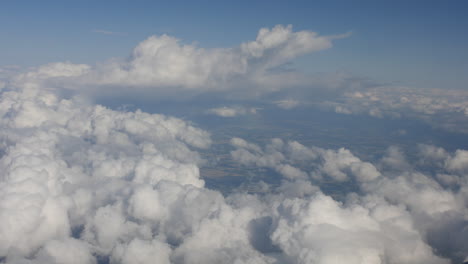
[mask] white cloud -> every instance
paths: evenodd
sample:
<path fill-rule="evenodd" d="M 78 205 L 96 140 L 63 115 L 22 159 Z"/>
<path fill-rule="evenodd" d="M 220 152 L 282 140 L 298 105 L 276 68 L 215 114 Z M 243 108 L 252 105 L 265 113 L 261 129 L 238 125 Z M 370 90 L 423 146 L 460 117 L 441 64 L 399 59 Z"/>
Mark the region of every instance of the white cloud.
<path fill-rule="evenodd" d="M 247 150 L 248 143 L 234 144 L 238 149 L 231 153 L 234 159 L 248 166 L 272 167 L 284 176 L 283 184 L 276 190 L 289 198 L 277 200 L 278 205 L 271 238 L 274 244 L 279 246 L 295 263 L 327 263 L 334 261 L 352 263 L 449 263 L 448 258 L 457 263 L 463 260 L 468 252 L 466 245 L 466 232 L 456 233 L 461 229 L 466 228 L 466 219 L 468 212 L 466 201 L 467 182 L 459 177 L 466 177 L 466 170 L 452 167 L 448 164 L 463 164 L 463 150 L 458 150 L 453 154 L 435 146 L 421 145 L 420 160 L 435 159 L 445 161 L 432 164 L 445 174 L 438 173 L 435 178 L 419 172 L 407 162 L 403 153 L 397 147 L 390 148 L 378 165 L 361 161 L 347 149 L 329 150 L 311 147 L 315 154 L 307 161 L 313 164 L 314 172 L 330 176 L 334 181 L 350 181 L 349 175 L 356 177 L 360 189 L 359 193 L 348 194 L 343 203 L 337 201 L 319 191 L 319 187 L 311 188 L 304 182 L 320 184 L 321 178 L 291 177 L 297 173 L 282 172 L 281 168 L 294 168 L 282 141 L 276 139 L 262 150 Z M 262 161 L 273 156 L 278 157 L 273 165 Z M 240 150 L 244 151 L 243 155 L 236 156 Z M 450 186 L 460 191 L 443 187 Z M 440 256 L 435 256 L 433 252 L 439 252 Z M 449 233 L 451 238 L 442 234 Z"/>
<path fill-rule="evenodd" d="M 129 112 L 112 110 L 76 97 L 69 98 L 65 91 L 83 84 L 157 87 L 162 86 L 208 91 L 232 89 L 232 81 L 239 76 L 252 83 L 265 85 L 289 74 L 277 75 L 269 70 L 297 56 L 330 47 L 333 36 L 323 37 L 308 31 L 292 32 L 291 27 L 263 28 L 255 41 L 245 43 L 236 48 L 205 50 L 167 36 L 152 37 L 138 45 L 130 60 L 109 62 L 95 67 L 65 63 L 53 63 L 9 78 L 0 94 L 0 260 L 6 263 L 97 263 L 99 259 L 113 263 L 235 263 L 446 263 L 464 260 L 468 254 L 467 225 L 468 213 L 467 150 L 458 150 L 452 153 L 434 146 L 419 146 L 418 163 L 409 163 L 400 149 L 392 147 L 378 163 L 365 162 L 344 147 L 336 150 L 305 146 L 295 141 L 285 141 L 277 138 L 262 146 L 237 138 L 231 140 L 233 160 L 245 166 L 274 169 L 281 177 L 280 185 L 257 184 L 269 192 L 263 195 L 238 192 L 224 196 L 220 192 L 206 188 L 199 172 L 203 160 L 197 150 L 210 148 L 210 134 L 180 119 L 139 111 Z M 383 117 L 397 107 L 380 108 L 381 95 L 358 92 L 352 97 L 362 101 L 365 111 L 376 108 Z M 454 101 L 437 103 L 443 107 L 430 106 L 434 101 L 417 96 L 407 100 L 416 102 L 415 112 L 431 115 L 454 105 Z M 324 182 L 342 186 L 355 183 L 357 189 L 345 193 L 338 199 L 326 194 L 319 186 Z M 434 177 L 424 170 L 417 170 L 427 162 L 436 167 Z M 354 112 L 353 104 L 345 106 Z M 335 87 L 342 87 L 339 79 Z"/>
<path fill-rule="evenodd" d="M 292 72 L 277 70 L 278 67 L 298 57 L 308 53 L 330 48 L 334 39 L 346 37 L 350 34 L 331 36 L 321 36 L 314 32 L 305 30 L 294 32 L 291 26 L 278 25 L 270 29 L 266 28 L 260 29 L 256 39 L 231 48 L 215 48 L 207 49 L 191 44 L 186 44 L 174 37 L 168 35 L 152 36 L 138 44 L 127 59 L 113 59 L 106 62 L 101 62 L 94 66 L 65 64 L 51 64 L 31 72 L 29 78 L 49 77 L 49 86 L 72 90 L 76 93 L 95 96 L 100 95 L 115 95 L 116 90 L 120 93 L 129 94 L 139 93 L 144 95 L 180 97 L 184 95 L 208 92 L 214 92 L 247 97 L 254 97 L 299 85 L 308 85 L 306 77 L 296 72 Z M 94 30 L 98 33 L 113 34 L 116 32 L 100 30 Z M 75 70 L 74 74 L 69 75 L 64 74 L 64 70 Z"/>
<path fill-rule="evenodd" d="M 390 146 L 387 150 L 385 156 L 381 158 L 380 165 L 389 170 L 404 171 L 409 170 L 411 166 L 408 163 L 401 149 L 395 146 Z"/>
<path fill-rule="evenodd" d="M 11 86 L 23 88 L 30 87 L 38 88 L 42 86 L 47 86 L 45 83 L 51 80 L 60 80 L 66 82 L 73 78 L 82 76 L 90 72 L 91 66 L 84 64 L 75 64 L 68 62 L 56 62 L 42 65 L 32 70 L 12 76 L 11 77 Z"/>
<path fill-rule="evenodd" d="M 256 114 L 257 112 L 257 108 L 249 108 L 237 106 L 235 107 L 229 107 L 223 106 L 225 107 L 213 108 L 208 110 L 207 113 L 209 114 L 213 114 L 222 117 L 233 117 L 243 115 L 252 114 Z"/>
<path fill-rule="evenodd" d="M 65 247 L 86 246 L 91 254 L 108 254 L 122 236 L 132 237 L 147 231 L 136 223 L 125 220 L 128 216 L 121 206 L 133 189 L 142 184 L 153 186 L 162 181 L 174 181 L 178 184 L 202 187 L 204 183 L 199 177 L 197 163 L 202 159 L 188 146 L 206 148 L 210 143 L 208 133 L 190 126 L 182 120 L 139 112 L 129 113 L 112 111 L 101 106 L 84 105 L 79 101 L 61 99 L 53 94 L 28 84 L 21 90 L 3 92 L 0 99 L 1 135 L 4 153 L 0 163 L 2 170 L 2 180 L 0 208 L 0 255 L 10 257 L 32 255 L 53 239 L 67 244 L 52 244 L 38 254 L 37 258 L 46 258 L 59 263 L 67 262 L 67 256 L 55 248 Z M 85 228 L 79 237 L 84 243 L 69 242 L 71 230 Z M 77 254 L 83 257 L 83 262 L 91 263 L 87 252 L 77 248 Z M 128 195 L 122 194 L 131 191 Z M 92 249 L 88 244 L 94 245 Z"/>
<path fill-rule="evenodd" d="M 59 264 L 63 263 L 72 264 L 92 264 L 96 263 L 94 256 L 92 256 L 89 245 L 82 241 L 71 238 L 69 238 L 62 240 L 53 240 L 49 242 L 39 251 L 38 255 L 38 259 L 40 263 L 48 263 Z"/>
<path fill-rule="evenodd" d="M 452 171 L 460 171 L 464 172 L 468 171 L 468 151 L 464 150 L 457 150 L 454 156 L 447 159 L 446 162 L 446 168 Z"/>
<path fill-rule="evenodd" d="M 117 263 L 128 264 L 147 264 L 154 263 L 171 264 L 170 259 L 171 249 L 168 245 L 157 240 L 147 241 L 139 239 L 134 239 L 127 245 L 119 245 L 112 256 L 112 260 Z"/>
<path fill-rule="evenodd" d="M 346 92 L 332 101 L 327 103 L 336 113 L 347 114 L 364 114 L 379 118 L 417 118 L 437 127 L 462 132 L 467 132 L 468 128 L 464 125 L 468 116 L 466 115 L 468 107 L 468 92 L 461 90 L 439 89 L 420 89 L 404 87 L 389 86 L 367 88 L 363 87 Z"/>
<path fill-rule="evenodd" d="M 373 164 L 361 161 L 358 157 L 354 156 L 348 149 L 341 148 L 337 151 L 315 147 L 309 148 L 295 141 L 284 142 L 280 139 L 273 139 L 263 150 L 258 146 L 238 138 L 233 138 L 230 143 L 237 149 L 231 152 L 232 158 L 242 164 L 250 166 L 253 165 L 275 169 L 279 173 L 287 178 L 294 179 L 320 178 L 324 176 L 332 178 L 337 181 L 344 181 L 349 180 L 348 175 L 351 175 L 359 181 L 363 182 L 373 180 L 381 175 Z M 304 164 L 313 164 L 313 170 L 306 172 L 297 167 L 304 167 Z"/>
<path fill-rule="evenodd" d="M 162 263 L 328 263 L 332 261 L 354 263 L 448 263 L 448 258 L 458 260 L 467 256 L 465 232 L 456 233 L 450 224 L 456 222 L 461 228 L 468 213 L 466 202 L 467 186 L 464 180 L 452 181 L 459 191 L 447 189 L 426 175 L 409 170 L 395 174 L 392 166 L 408 163 L 400 152 L 392 149 L 382 162 L 385 166 L 362 161 L 347 149 L 331 150 L 305 146 L 297 142 L 274 139 L 264 147 L 237 138 L 231 139 L 233 158 L 246 165 L 271 168 L 284 176 L 280 185 L 267 187 L 272 192 L 262 195 L 238 192 L 226 197 L 218 192 L 205 188 L 198 169 L 201 159 L 195 149 L 209 147 L 211 141 L 208 133 L 175 118 L 141 112 L 121 112 L 86 103 L 77 99 L 64 99 L 41 86 L 44 75 L 30 77 L 23 87 L 2 92 L 0 99 L 1 132 L 2 144 L 0 202 L 0 254 L 7 263 L 97 263 L 97 257 L 117 263 L 148 263 L 157 260 Z M 460 178 L 467 171 L 455 164 L 463 164 L 463 151 L 451 153 L 436 149 L 425 156 L 444 161 L 439 163 L 441 172 Z M 317 185 L 321 179 L 328 181 L 342 182 L 356 181 L 361 193 L 350 193 L 340 202 L 323 193 Z M 446 231 L 459 243 L 454 244 L 436 233 Z M 62 75 L 70 75 L 70 70 L 64 70 Z M 434 253 L 449 247 L 438 256 Z"/>
<path fill-rule="evenodd" d="M 286 100 L 281 100 L 273 102 L 279 107 L 285 109 L 291 109 L 296 107 L 300 105 L 300 102 L 296 100 L 290 99 L 284 99 Z"/>
<path fill-rule="evenodd" d="M 423 163 L 431 164 L 436 163 L 440 165 L 449 157 L 449 153 L 448 153 L 442 148 L 431 145 L 423 144 L 419 144 L 418 147 L 419 156 L 421 157 L 420 160 Z"/>
<path fill-rule="evenodd" d="M 456 150 L 454 154 L 450 154 L 444 148 L 429 145 L 422 144 L 418 146 L 419 150 L 420 159 L 425 165 L 430 164 L 434 166 L 441 167 L 450 172 L 459 173 L 464 173 L 468 172 L 468 150 Z"/>
<path fill-rule="evenodd" d="M 335 107 L 335 111 L 336 113 L 345 114 L 352 114 L 352 112 L 350 110 L 343 106 L 339 105 Z"/>
<path fill-rule="evenodd" d="M 293 31 L 292 26 L 278 25 L 270 29 L 266 28 L 260 29 L 255 40 L 245 42 L 230 48 L 203 48 L 193 44 L 187 44 L 176 38 L 168 35 L 152 36 L 138 44 L 127 58 L 118 58 L 92 65 L 66 63 L 51 63 L 14 77 L 12 71 L 5 67 L 0 68 L 0 88 L 9 85 L 17 86 L 36 85 L 40 82 L 48 89 L 56 89 L 58 93 L 87 96 L 94 99 L 108 96 L 117 100 L 125 100 L 128 96 L 143 98 L 179 100 L 202 94 L 208 98 L 239 98 L 253 100 L 261 98 L 284 109 L 291 109 L 300 105 L 309 106 L 318 105 L 340 114 L 364 114 L 379 118 L 417 118 L 437 127 L 462 132 L 467 132 L 468 95 L 466 91 L 445 89 L 417 89 L 382 84 L 344 72 L 312 74 L 306 75 L 298 71 L 281 69 L 281 66 L 305 54 L 331 48 L 335 39 L 349 36 L 350 34 L 321 36 L 309 30 Z M 233 116 L 242 114 L 242 110 L 233 110 L 233 106 L 225 109 L 213 109 L 212 113 L 218 113 L 222 116 Z M 4 71 L 6 79 L 1 77 Z"/>
<path fill-rule="evenodd" d="M 129 61 L 118 64 L 109 64 L 98 70 L 99 74 L 97 77 L 98 83 L 119 85 L 168 86 L 179 86 L 190 89 L 206 89 L 213 90 L 226 89 L 232 80 L 238 77 L 249 80 L 254 83 L 259 79 L 263 79 L 269 69 L 280 65 L 300 55 L 319 50 L 330 48 L 332 37 L 322 37 L 313 32 L 307 31 L 293 32 L 292 27 L 277 26 L 270 30 L 265 28 L 260 30 L 256 40 L 241 44 L 239 48 L 205 49 L 186 44 L 181 44 L 178 39 L 165 35 L 151 37 L 141 43 L 135 48 Z"/>
<path fill-rule="evenodd" d="M 409 226 L 409 230 L 397 225 L 392 218 L 382 218 L 374 215 L 375 208 L 370 208 L 365 205 L 356 205 L 345 207 L 331 198 L 320 193 L 308 199 L 284 200 L 277 209 L 281 219 L 275 223 L 272 239 L 292 258 L 292 263 L 434 263 L 447 263 L 449 262 L 433 255 L 430 247 L 424 243 L 421 236 Z M 393 217 L 407 218 L 406 221 L 411 221 L 404 211 L 387 204 L 379 204 L 379 210 L 388 212 L 393 211 Z M 396 239 L 397 243 L 393 243 Z"/>
<path fill-rule="evenodd" d="M 381 84 L 343 72 L 306 75 L 294 70 L 282 70 L 281 66 L 305 54 L 331 48 L 335 39 L 345 37 L 350 34 L 322 36 L 314 32 L 305 30 L 294 32 L 291 26 L 278 25 L 270 29 L 266 28 L 260 29 L 255 40 L 245 42 L 231 48 L 213 48 L 207 49 L 191 44 L 187 44 L 176 38 L 168 35 L 152 36 L 138 44 L 127 58 L 118 58 L 92 65 L 65 63 L 51 63 L 15 77 L 11 78 L 12 73 L 7 74 L 12 81 L 2 80 L 1 75 L 7 68 L 0 69 L 0 87 L 10 84 L 18 86 L 40 82 L 49 89 L 57 89 L 59 93 L 85 95 L 92 98 L 108 97 L 127 97 L 150 98 L 179 100 L 202 94 L 219 98 L 265 99 L 283 109 L 290 109 L 302 105 L 308 106 L 318 104 L 339 114 L 364 114 L 379 118 L 416 118 L 445 129 L 467 132 L 468 94 L 464 91 L 445 89 L 416 89 Z M 224 116 L 234 116 L 239 111 L 215 109 L 211 113 L 219 113 Z"/>

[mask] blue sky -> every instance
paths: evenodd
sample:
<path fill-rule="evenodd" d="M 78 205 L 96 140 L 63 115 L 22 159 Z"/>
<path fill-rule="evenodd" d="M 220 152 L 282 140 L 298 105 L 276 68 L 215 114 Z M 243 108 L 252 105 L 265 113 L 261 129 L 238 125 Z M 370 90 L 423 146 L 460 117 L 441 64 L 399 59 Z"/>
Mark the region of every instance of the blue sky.
<path fill-rule="evenodd" d="M 407 86 L 437 88 L 466 88 L 468 65 L 468 35 L 466 31 L 468 24 L 468 1 L 357 1 L 263 1 L 186 1 L 7 1 L 1 2 L 0 15 L 0 33 L 3 37 L 0 43 L 0 65 L 34 66 L 56 61 L 67 61 L 91 64 L 114 57 L 126 57 L 133 47 L 151 35 L 166 33 L 174 36 L 188 43 L 196 43 L 201 47 L 230 47 L 254 39 L 259 28 L 291 24 L 295 30 L 310 30 L 325 34 L 337 34 L 353 31 L 351 37 L 334 42 L 334 48 L 296 59 L 294 67 L 307 72 L 325 72 L 344 71 L 383 82 L 400 83 Z M 104 34 L 95 31 L 111 31 L 119 34 Z"/>
<path fill-rule="evenodd" d="M 78 263 L 82 264 L 129 263 L 191 264 L 246 263 L 256 264 L 343 263 L 459 264 L 468 262 L 468 56 L 468 1 L 429 0 L 381 1 L 377 0 L 313 1 L 96 1 L 76 0 L 44 1 L 4 0 L 0 2 L 0 228 L 0 263 Z"/>

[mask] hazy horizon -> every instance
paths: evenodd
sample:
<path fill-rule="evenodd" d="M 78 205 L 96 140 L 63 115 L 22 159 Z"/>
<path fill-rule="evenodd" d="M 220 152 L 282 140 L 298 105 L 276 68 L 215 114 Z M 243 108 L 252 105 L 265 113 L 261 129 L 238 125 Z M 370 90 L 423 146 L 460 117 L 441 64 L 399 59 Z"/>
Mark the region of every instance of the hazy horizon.
<path fill-rule="evenodd" d="M 0 112 L 0 263 L 11 264 L 41 263 L 125 264 L 166 263 L 332 264 L 344 263 L 369 264 L 468 263 L 468 66 L 467 1 L 276 1 L 200 2 L 106 1 L 5 1 L 0 3 Z"/>

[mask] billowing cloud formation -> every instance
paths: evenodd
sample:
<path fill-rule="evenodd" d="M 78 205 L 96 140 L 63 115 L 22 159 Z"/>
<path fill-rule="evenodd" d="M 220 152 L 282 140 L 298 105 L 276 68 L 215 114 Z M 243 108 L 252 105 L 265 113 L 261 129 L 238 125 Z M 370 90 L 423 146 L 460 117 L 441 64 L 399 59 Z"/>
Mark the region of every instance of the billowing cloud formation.
<path fill-rule="evenodd" d="M 166 35 L 152 36 L 137 45 L 127 59 L 114 59 L 94 65 L 63 63 L 53 63 L 38 67 L 33 71 L 11 77 L 11 69 L 5 68 L 0 69 L 0 88 L 5 86 L 9 82 L 17 82 L 26 79 L 41 83 L 49 89 L 56 89 L 58 93 L 84 95 L 92 99 L 105 97 L 111 100 L 123 100 L 128 97 L 161 100 L 169 99 L 175 101 L 201 96 L 205 98 L 214 98 L 221 101 L 227 99 L 249 99 L 251 103 L 272 103 L 283 109 L 291 109 L 300 105 L 305 107 L 318 106 L 342 114 L 363 114 L 381 118 L 416 118 L 445 129 L 461 132 L 467 132 L 468 94 L 464 91 L 445 89 L 415 89 L 382 84 L 344 72 L 312 74 L 307 75 L 294 70 L 285 68 L 284 65 L 305 54 L 331 48 L 335 39 L 345 37 L 350 34 L 321 36 L 314 32 L 305 30 L 294 32 L 291 26 L 278 25 L 270 29 L 266 28 L 260 29 L 255 40 L 242 43 L 235 47 L 206 49 L 192 44 L 186 44 L 174 37 Z M 226 110 L 216 110 L 223 115 L 238 115 L 238 111 Z M 227 102 L 218 102 L 221 106 Z"/>
<path fill-rule="evenodd" d="M 366 181 L 373 180 L 381 175 L 371 163 L 361 161 L 348 150 L 343 148 L 336 151 L 319 148 L 318 147 L 308 148 L 295 141 L 284 142 L 283 140 L 277 138 L 272 140 L 263 151 L 259 146 L 247 142 L 239 138 L 232 138 L 231 144 L 238 148 L 230 153 L 233 159 L 245 165 L 254 165 L 273 169 L 284 176 L 291 179 L 297 178 L 301 179 L 329 177 L 337 181 L 344 181 L 349 179 L 350 174 L 359 181 Z M 306 163 L 308 165 L 314 164 L 309 172 L 302 171 L 299 167 L 305 167 Z"/>
<path fill-rule="evenodd" d="M 178 39 L 169 35 L 152 36 L 137 45 L 128 59 L 115 59 L 100 63 L 94 66 L 86 65 L 74 65 L 70 63 L 63 63 L 51 64 L 40 67 L 34 72 L 28 73 L 38 78 L 48 75 L 48 86 L 61 89 L 65 87 L 78 93 L 92 95 L 115 95 L 116 90 L 120 93 L 133 93 L 137 92 L 157 96 L 169 95 L 179 98 L 182 94 L 193 94 L 209 92 L 215 92 L 229 94 L 246 94 L 250 97 L 265 94 L 299 85 L 305 87 L 307 78 L 293 71 L 280 70 L 279 67 L 295 58 L 305 54 L 330 48 L 334 39 L 346 37 L 350 34 L 326 36 L 321 36 L 314 32 L 305 30 L 294 32 L 291 26 L 278 25 L 270 29 L 266 28 L 261 28 L 255 40 L 242 43 L 238 46 L 230 48 L 219 48 L 205 49 L 192 44 L 184 44 Z M 65 71 L 69 71 L 70 75 L 61 74 Z"/>
<path fill-rule="evenodd" d="M 456 178 L 447 185 L 410 167 L 403 170 L 394 168 L 407 163 L 399 150 L 394 149 L 377 164 L 362 161 L 347 149 L 332 150 L 305 146 L 297 142 L 274 139 L 265 148 L 236 137 L 232 141 L 234 159 L 248 166 L 272 168 L 285 177 L 279 186 L 270 186 L 270 192 L 263 194 L 234 193 L 226 197 L 216 191 L 205 188 L 198 169 L 204 163 L 195 149 L 210 147 L 209 134 L 179 119 L 139 111 L 129 112 L 111 110 L 99 105 L 91 105 L 77 98 L 65 99 L 47 89 L 42 81 L 50 72 L 45 70 L 40 74 L 24 74 L 3 90 L 0 99 L 1 133 L 2 143 L 0 199 L 0 257 L 6 263 L 172 263 L 449 263 L 449 259 L 460 261 L 468 255 L 466 227 L 467 212 L 466 151 L 460 150 L 452 154 L 432 146 L 422 146 L 421 165 L 432 160 L 439 161 L 438 174 Z M 354 182 L 359 190 L 343 194 L 343 200 L 336 200 L 320 190 L 321 181 L 331 181 L 340 184 Z M 89 69 L 81 66 L 71 67 L 66 66 L 60 74 L 54 71 L 55 79 Z"/>
<path fill-rule="evenodd" d="M 124 252 L 122 258 L 131 253 L 134 244 L 149 243 L 148 248 L 169 247 L 164 244 L 160 246 L 157 242 L 132 240 L 150 235 L 152 228 L 126 221 L 128 217 L 145 218 L 151 211 L 144 211 L 151 196 L 145 195 L 145 186 L 151 187 L 163 182 L 176 182 L 179 189 L 185 186 L 201 187 L 205 184 L 199 177 L 198 164 L 202 159 L 190 148 L 207 148 L 210 143 L 209 134 L 189 125 L 182 120 L 140 112 L 128 113 L 112 111 L 101 106 L 86 105 L 76 100 L 65 100 L 34 86 L 28 81 L 19 89 L 2 92 L 0 104 L 2 149 L 0 200 L 0 256 L 6 256 L 8 262 L 15 262 L 24 257 L 34 255 L 37 262 L 52 263 L 94 263 L 96 255 L 109 255 L 120 238 L 129 236 L 129 248 L 120 246 Z"/>
<path fill-rule="evenodd" d="M 361 161 L 347 149 L 329 150 L 314 147 L 308 148 L 294 141 L 286 143 L 279 139 L 275 139 L 263 148 L 235 137 L 231 142 L 237 149 L 231 153 L 232 157 L 246 166 L 256 166 L 272 168 L 285 177 L 283 183 L 278 189 L 283 195 L 295 197 L 279 201 L 280 205 L 276 209 L 279 218 L 272 229 L 271 240 L 294 259 L 294 263 L 449 263 L 440 257 L 450 258 L 453 263 L 461 263 L 468 253 L 467 241 L 468 215 L 467 193 L 468 187 L 466 165 L 468 161 L 467 150 L 458 150 L 452 154 L 439 147 L 427 145 L 420 145 L 419 164 L 409 165 L 401 151 L 394 147 L 375 165 Z M 340 203 L 314 188 L 306 188 L 312 182 L 319 185 L 324 179 L 316 177 L 317 173 L 329 176 L 336 181 L 348 181 L 344 184 L 358 184 L 358 192 L 348 193 Z M 314 163 L 309 173 L 299 170 L 301 160 Z M 434 172 L 430 174 L 420 172 L 419 169 L 427 171 L 429 162 Z M 346 176 L 353 175 L 354 179 Z M 434 253 L 440 254 L 437 258 Z"/>
<path fill-rule="evenodd" d="M 108 64 L 102 68 L 98 68 L 99 73 L 97 77 L 97 83 L 119 85 L 162 86 L 178 86 L 190 89 L 199 88 L 218 90 L 226 88 L 230 81 L 240 76 L 245 79 L 250 79 L 255 82 L 264 81 L 268 70 L 280 65 L 298 56 L 315 51 L 330 48 L 332 39 L 337 37 L 324 36 L 308 31 L 293 32 L 291 26 L 277 26 L 270 30 L 265 28 L 260 30 L 255 41 L 244 43 L 236 48 L 213 49 L 209 50 L 186 44 L 181 44 L 178 39 L 165 35 L 151 37 L 139 44 L 134 50 L 130 59 L 124 62 Z"/>
<path fill-rule="evenodd" d="M 199 171 L 204 162 L 197 150 L 210 148 L 210 134 L 181 119 L 139 111 L 129 112 L 112 110 L 100 105 L 95 105 L 80 97 L 70 97 L 66 90 L 77 83 L 147 86 L 172 86 L 187 89 L 228 89 L 223 84 L 240 75 L 252 82 L 274 82 L 279 75 L 269 72 L 273 68 L 298 55 L 329 47 L 332 37 L 320 37 L 309 31 L 293 33 L 291 27 L 279 27 L 261 30 L 256 41 L 246 43 L 235 49 L 207 50 L 180 44 L 176 39 L 166 36 L 150 38 L 137 47 L 132 57 L 126 62 L 110 62 L 96 67 L 66 63 L 52 63 L 7 79 L 2 85 L 0 95 L 0 263 L 186 263 L 320 263 L 459 263 L 468 257 L 468 155 L 466 150 L 458 150 L 452 153 L 436 146 L 420 145 L 416 163 L 409 162 L 400 149 L 392 146 L 378 162 L 363 161 L 346 148 L 332 149 L 305 146 L 297 142 L 273 139 L 265 147 L 233 137 L 231 157 L 241 166 L 269 168 L 282 177 L 279 184 L 256 183 L 268 192 L 235 192 L 224 197 L 220 192 L 206 188 Z M 324 188 L 324 184 L 334 184 L 335 188 L 350 186 L 342 189 L 339 197 L 333 196 Z"/>

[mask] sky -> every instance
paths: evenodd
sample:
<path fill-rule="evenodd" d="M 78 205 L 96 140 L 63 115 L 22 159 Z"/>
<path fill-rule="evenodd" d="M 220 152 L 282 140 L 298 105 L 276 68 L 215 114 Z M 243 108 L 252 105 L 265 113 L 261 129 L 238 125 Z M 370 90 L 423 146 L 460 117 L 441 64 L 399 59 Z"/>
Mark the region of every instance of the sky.
<path fill-rule="evenodd" d="M 7 1 L 0 2 L 0 150 L 0 264 L 196 264 L 200 263 L 251 264 L 453 264 L 468 263 L 468 70 L 466 1 L 245 1 L 230 2 L 94 1 Z"/>
<path fill-rule="evenodd" d="M 466 13 L 468 6 L 465 1 L 362 1 L 355 3 L 348 1 L 296 1 L 286 4 L 282 1 L 242 1 L 234 3 L 223 1 L 200 1 L 194 2 L 164 1 L 134 1 L 131 5 L 126 1 L 47 1 L 43 2 L 29 1 L 7 1 L 2 2 L 0 13 L 0 32 L 4 37 L 0 47 L 0 60 L 2 65 L 36 66 L 53 61 L 70 61 L 76 63 L 93 63 L 126 54 L 139 42 L 150 35 L 166 33 L 177 37 L 187 43 L 196 43 L 202 47 L 230 47 L 254 37 L 258 28 L 271 27 L 278 24 L 293 25 L 296 30 L 308 29 L 324 34 L 338 34 L 352 32 L 352 36 L 337 42 L 332 50 L 302 58 L 295 63 L 295 67 L 312 72 L 346 71 L 384 82 L 396 82 L 421 88 L 447 88 L 466 89 L 467 54 L 464 49 L 468 44 L 468 36 L 464 33 L 468 23 Z"/>

